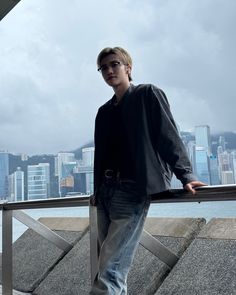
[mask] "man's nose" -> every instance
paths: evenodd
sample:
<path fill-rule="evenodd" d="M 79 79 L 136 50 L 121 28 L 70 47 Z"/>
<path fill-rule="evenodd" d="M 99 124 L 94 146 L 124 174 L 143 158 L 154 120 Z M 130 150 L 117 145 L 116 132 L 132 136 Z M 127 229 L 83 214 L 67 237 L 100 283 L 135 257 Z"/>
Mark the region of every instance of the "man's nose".
<path fill-rule="evenodd" d="M 107 73 L 113 73 L 113 67 L 110 65 L 108 65 L 107 68 Z"/>

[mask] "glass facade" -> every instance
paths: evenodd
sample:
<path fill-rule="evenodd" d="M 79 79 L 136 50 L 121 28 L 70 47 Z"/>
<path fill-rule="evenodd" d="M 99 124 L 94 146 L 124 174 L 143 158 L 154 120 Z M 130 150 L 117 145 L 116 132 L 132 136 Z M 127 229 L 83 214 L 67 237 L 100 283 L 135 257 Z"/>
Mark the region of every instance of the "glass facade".
<path fill-rule="evenodd" d="M 13 174 L 9 175 L 8 180 L 8 200 L 13 201 L 24 201 L 24 173 L 19 166 L 17 169 Z"/>
<path fill-rule="evenodd" d="M 211 155 L 209 159 L 210 163 L 210 171 L 211 185 L 218 185 L 222 182 L 220 182 L 219 173 L 217 157 L 212 155 Z"/>
<path fill-rule="evenodd" d="M 206 149 L 209 156 L 211 153 L 211 149 L 210 134 L 210 130 L 209 126 L 205 125 L 200 125 L 202 126 L 196 126 L 195 129 L 195 135 L 196 147 L 202 147 Z"/>
<path fill-rule="evenodd" d="M 2 200 L 7 199 L 8 195 L 8 184 L 9 166 L 9 154 L 5 152 L 0 152 L 0 199 Z"/>
<path fill-rule="evenodd" d="M 50 191 L 49 187 L 50 187 L 49 167 L 49 163 L 40 163 L 37 165 L 32 165 L 28 166 L 28 198 L 29 200 L 38 199 L 45 199 L 49 197 L 50 195 Z"/>
<path fill-rule="evenodd" d="M 62 173 L 62 168 L 63 164 L 73 162 L 75 162 L 75 157 L 74 153 L 58 153 L 57 158 L 55 162 L 56 166 L 55 175 L 58 176 L 58 185 L 59 195 L 62 196 L 61 185 L 61 183 L 63 179 Z"/>
<path fill-rule="evenodd" d="M 18 170 L 14 172 L 14 183 L 15 187 L 14 192 L 15 201 L 24 201 L 24 172 L 19 169 L 16 169 Z"/>
<path fill-rule="evenodd" d="M 95 148 L 93 147 L 89 147 L 87 148 L 83 148 L 82 151 L 82 157 L 83 165 L 86 166 L 93 166 L 94 160 L 94 154 Z"/>
<path fill-rule="evenodd" d="M 208 157 L 207 150 L 203 148 L 196 148 L 196 169 L 197 175 L 199 180 L 207 184 L 210 184 L 210 179 L 209 166 L 209 162 Z"/>

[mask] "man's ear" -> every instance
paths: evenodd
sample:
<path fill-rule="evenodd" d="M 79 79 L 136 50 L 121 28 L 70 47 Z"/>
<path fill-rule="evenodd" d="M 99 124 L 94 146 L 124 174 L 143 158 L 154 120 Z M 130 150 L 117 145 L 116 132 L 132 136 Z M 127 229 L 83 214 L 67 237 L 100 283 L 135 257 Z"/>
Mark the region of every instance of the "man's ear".
<path fill-rule="evenodd" d="M 131 72 L 131 66 L 129 65 L 125 66 L 127 67 L 126 71 L 128 75 L 129 74 L 130 76 Z"/>

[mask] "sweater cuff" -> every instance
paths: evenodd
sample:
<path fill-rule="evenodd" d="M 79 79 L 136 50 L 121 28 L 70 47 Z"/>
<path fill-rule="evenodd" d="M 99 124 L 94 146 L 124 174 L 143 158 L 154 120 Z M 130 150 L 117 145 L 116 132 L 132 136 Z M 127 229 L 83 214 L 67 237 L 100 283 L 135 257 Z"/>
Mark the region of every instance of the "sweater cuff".
<path fill-rule="evenodd" d="M 197 178 L 194 174 L 190 173 L 188 174 L 186 174 L 182 176 L 181 181 L 183 185 L 184 186 L 189 183 L 193 181 L 197 181 Z"/>

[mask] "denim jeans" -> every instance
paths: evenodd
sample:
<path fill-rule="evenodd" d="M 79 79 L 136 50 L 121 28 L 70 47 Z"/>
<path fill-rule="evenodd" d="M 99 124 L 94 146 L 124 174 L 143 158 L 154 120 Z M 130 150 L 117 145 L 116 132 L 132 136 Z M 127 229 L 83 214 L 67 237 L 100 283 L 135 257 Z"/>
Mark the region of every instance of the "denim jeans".
<path fill-rule="evenodd" d="M 100 189 L 98 196 L 97 207 L 98 229 L 99 253 L 98 272 L 89 295 L 127 295 L 127 276 L 135 254 L 143 228 L 145 220 L 150 204 L 150 198 L 139 193 L 134 180 L 114 180 L 110 183 L 104 183 Z"/>

